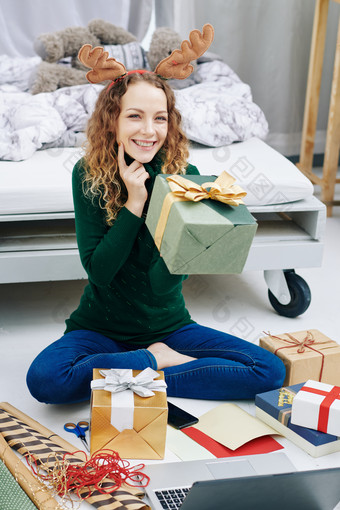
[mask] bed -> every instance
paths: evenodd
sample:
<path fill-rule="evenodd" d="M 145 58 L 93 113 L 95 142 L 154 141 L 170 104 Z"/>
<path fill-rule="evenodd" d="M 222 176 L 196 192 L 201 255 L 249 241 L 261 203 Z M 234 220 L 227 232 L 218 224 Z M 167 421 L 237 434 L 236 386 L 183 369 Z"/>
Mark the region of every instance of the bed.
<path fill-rule="evenodd" d="M 292 317 L 302 314 L 309 306 L 310 296 L 308 285 L 294 270 L 300 268 L 321 266 L 323 247 L 323 234 L 326 218 L 325 207 L 313 194 L 313 188 L 309 180 L 289 161 L 258 138 L 253 137 L 246 141 L 211 149 L 199 144 L 191 144 L 190 161 L 198 167 L 201 174 L 216 175 L 225 169 L 237 178 L 238 183 L 247 191 L 246 204 L 258 222 L 258 229 L 247 260 L 244 270 L 263 270 L 268 287 L 271 304 L 280 314 Z M 76 242 L 71 186 L 71 175 L 74 164 L 82 156 L 82 149 L 78 147 L 66 148 L 52 148 L 35 152 L 30 158 L 19 162 L 5 161 L 0 162 L 0 283 L 84 279 L 86 275 L 80 263 Z"/>
<path fill-rule="evenodd" d="M 247 192 L 246 203 L 259 225 L 244 270 L 264 270 L 270 302 L 278 313 L 291 317 L 299 315 L 307 309 L 311 299 L 308 284 L 294 272 L 296 268 L 321 266 L 326 207 L 313 196 L 313 186 L 294 165 L 263 141 L 268 133 L 268 125 L 263 112 L 253 101 L 250 87 L 241 81 L 230 67 L 213 54 L 208 54 L 198 61 L 196 70 L 188 82 L 175 89 L 176 103 L 182 115 L 184 129 L 191 142 L 190 161 L 197 166 L 201 174 L 217 175 L 223 170 L 230 172 Z M 3 54 L 0 58 L 0 186 L 0 283 L 67 280 L 87 278 L 81 266 L 76 243 L 71 186 L 71 175 L 74 164 L 81 156 L 86 122 L 93 109 L 102 85 L 76 85 L 34 95 L 30 93 L 30 80 L 40 63 L 39 57 L 25 58 L 10 58 Z"/>

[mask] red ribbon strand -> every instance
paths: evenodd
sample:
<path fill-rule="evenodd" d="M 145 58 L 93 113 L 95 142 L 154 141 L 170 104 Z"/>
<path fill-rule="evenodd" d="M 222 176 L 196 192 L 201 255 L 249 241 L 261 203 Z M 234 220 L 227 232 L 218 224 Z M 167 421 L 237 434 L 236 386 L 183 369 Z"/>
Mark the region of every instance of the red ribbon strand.
<path fill-rule="evenodd" d="M 62 497 L 71 491 L 75 493 L 80 499 L 87 499 L 96 491 L 105 494 L 110 494 L 116 491 L 121 487 L 123 483 L 130 486 L 146 487 L 151 479 L 145 474 L 141 470 L 145 467 L 143 463 L 132 467 L 127 460 L 122 460 L 117 452 L 110 450 L 101 450 L 100 452 L 93 454 L 89 459 L 84 452 L 67 453 L 62 456 L 57 458 L 54 467 L 46 469 L 47 474 L 42 474 L 40 470 L 46 468 L 32 455 L 26 458 L 34 474 L 43 481 L 53 486 L 57 493 Z M 78 453 L 80 453 L 86 456 L 84 462 L 72 463 L 68 460 Z M 86 488 L 86 497 L 82 490 Z"/>
<path fill-rule="evenodd" d="M 304 353 L 307 348 L 321 355 L 321 365 L 319 377 L 319 382 L 321 382 L 323 372 L 324 364 L 324 354 L 320 351 L 316 349 L 311 346 L 312 344 L 317 345 L 325 342 L 316 342 L 311 332 L 307 330 L 307 335 L 301 341 L 297 339 L 288 333 L 284 334 L 289 337 L 290 340 L 285 339 L 278 336 L 272 335 L 270 333 L 264 332 L 264 333 L 272 338 L 274 338 L 290 344 L 291 345 L 284 346 L 277 348 L 274 352 L 275 356 L 279 350 L 290 348 L 298 347 L 297 351 L 298 355 Z"/>

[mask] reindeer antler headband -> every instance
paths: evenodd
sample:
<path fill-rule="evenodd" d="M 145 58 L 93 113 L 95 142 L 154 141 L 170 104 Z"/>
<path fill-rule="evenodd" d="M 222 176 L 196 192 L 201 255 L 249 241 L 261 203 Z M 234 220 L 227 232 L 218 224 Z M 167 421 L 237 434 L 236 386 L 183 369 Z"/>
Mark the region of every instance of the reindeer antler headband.
<path fill-rule="evenodd" d="M 189 40 L 184 40 L 181 44 L 181 49 L 176 49 L 166 58 L 159 62 L 154 72 L 164 78 L 186 79 L 193 71 L 193 66 L 189 63 L 198 58 L 208 49 L 212 42 L 214 37 L 214 30 L 211 24 L 205 24 L 202 29 L 202 33 L 196 29 L 190 32 L 189 36 Z M 108 56 L 108 52 L 99 46 L 94 48 L 89 44 L 85 44 L 79 51 L 78 56 L 79 60 L 87 67 L 91 68 L 91 71 L 87 72 L 86 77 L 90 83 L 99 83 L 107 80 L 111 80 L 111 85 L 118 79 L 132 73 L 142 73 L 148 71 L 142 70 L 127 71 L 124 65 L 113 58 Z"/>

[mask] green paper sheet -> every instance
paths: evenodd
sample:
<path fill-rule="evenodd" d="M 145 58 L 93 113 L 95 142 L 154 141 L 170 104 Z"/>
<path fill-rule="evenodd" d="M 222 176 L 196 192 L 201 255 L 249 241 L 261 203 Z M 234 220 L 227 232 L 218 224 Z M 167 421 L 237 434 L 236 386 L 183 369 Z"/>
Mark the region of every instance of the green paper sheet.
<path fill-rule="evenodd" d="M 5 465 L 3 461 L 0 461 L 0 510 L 36 510 L 37 508 L 23 490 Z"/>

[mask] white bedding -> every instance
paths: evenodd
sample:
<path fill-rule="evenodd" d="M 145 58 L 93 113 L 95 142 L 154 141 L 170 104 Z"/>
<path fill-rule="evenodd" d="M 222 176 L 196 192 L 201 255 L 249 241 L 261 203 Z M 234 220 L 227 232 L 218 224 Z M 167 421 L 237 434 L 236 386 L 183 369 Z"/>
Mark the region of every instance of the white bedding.
<path fill-rule="evenodd" d="M 104 86 L 87 84 L 61 88 L 53 92 L 32 95 L 28 92 L 32 75 L 40 62 L 39 57 L 25 58 L 10 58 L 5 55 L 0 55 L 0 160 L 18 161 L 28 159 L 38 150 L 53 147 L 73 147 L 82 145 L 86 122 L 94 107 L 98 94 Z M 184 129 L 189 139 L 208 146 L 219 147 L 238 141 L 244 141 L 252 137 L 265 138 L 268 132 L 268 126 L 263 111 L 253 102 L 250 87 L 239 78 L 228 65 L 218 59 L 198 64 L 196 73 L 197 83 L 190 87 L 175 90 L 177 106 L 182 115 Z"/>
<path fill-rule="evenodd" d="M 293 163 L 260 139 L 253 137 L 247 141 L 217 148 L 208 148 L 196 145 L 191 152 L 189 161 L 197 167 L 202 175 L 219 175 L 224 169 L 236 178 L 237 182 L 246 190 L 247 194 L 244 201 L 247 206 L 256 206 L 288 203 L 300 200 L 311 196 L 315 190 L 309 179 L 304 176 Z"/>
<path fill-rule="evenodd" d="M 235 176 L 238 182 L 248 193 L 244 202 L 249 206 L 269 204 L 279 204 L 296 201 L 307 197 L 313 194 L 313 187 L 309 180 L 289 161 L 262 141 L 255 137 L 245 142 L 238 143 L 213 149 L 196 145 L 192 147 L 190 154 L 190 161 L 197 166 L 202 175 L 219 175 L 221 171 L 226 170 Z M 31 158 L 20 162 L 6 161 L 0 162 L 0 215 L 30 214 L 39 213 L 73 212 L 71 185 L 71 175 L 74 164 L 82 156 L 81 148 L 55 148 L 35 152 Z"/>

